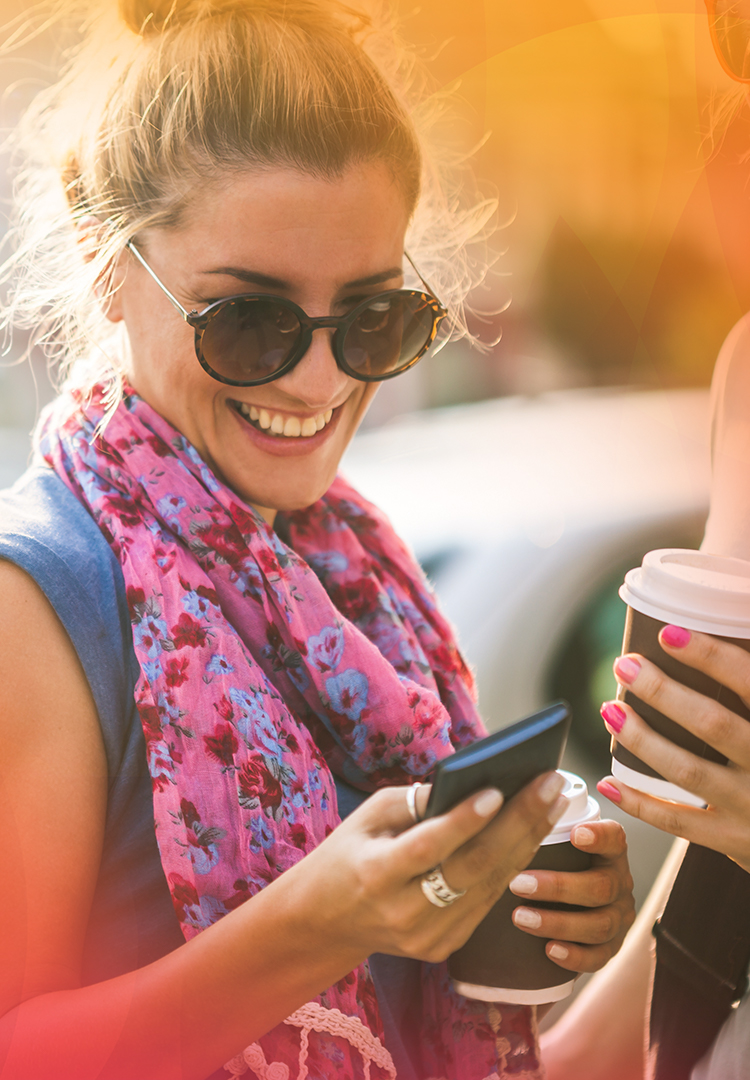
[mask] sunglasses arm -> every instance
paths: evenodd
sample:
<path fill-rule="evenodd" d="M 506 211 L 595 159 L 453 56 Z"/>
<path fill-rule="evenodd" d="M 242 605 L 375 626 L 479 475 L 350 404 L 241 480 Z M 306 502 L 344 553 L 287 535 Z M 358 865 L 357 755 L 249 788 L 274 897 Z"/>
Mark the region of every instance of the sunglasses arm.
<path fill-rule="evenodd" d="M 196 313 L 187 311 L 161 281 L 140 253 L 132 241 L 128 241 L 127 247 L 136 258 L 141 265 L 149 274 L 165 294 L 175 308 L 182 316 L 184 320 L 189 322 L 190 317 Z"/>
<path fill-rule="evenodd" d="M 407 251 L 403 251 L 406 258 L 422 284 L 424 285 L 426 289 L 438 302 L 443 309 L 447 310 L 442 302 L 437 295 L 435 291 L 422 275 L 416 265 Z"/>

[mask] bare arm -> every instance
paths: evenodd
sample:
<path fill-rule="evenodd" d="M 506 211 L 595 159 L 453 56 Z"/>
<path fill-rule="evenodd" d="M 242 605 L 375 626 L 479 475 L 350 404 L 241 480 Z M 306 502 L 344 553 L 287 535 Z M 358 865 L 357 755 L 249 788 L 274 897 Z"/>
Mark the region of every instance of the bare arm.
<path fill-rule="evenodd" d="M 554 1027 L 542 1036 L 542 1054 L 548 1080 L 643 1080 L 647 998 L 651 964 L 651 927 L 664 907 L 687 846 L 686 841 L 678 840 L 674 844 L 650 893 L 619 954 L 594 976 Z"/>
<path fill-rule="evenodd" d="M 544 787 L 544 777 L 521 792 L 498 814 L 498 804 L 468 800 L 449 813 L 412 828 L 402 788 L 378 792 L 312 853 L 253 898 L 176 951 L 145 968 L 90 987 L 80 987 L 81 950 L 99 866 L 106 808 L 106 762 L 94 704 L 84 675 L 67 635 L 40 590 L 22 571 L 0 561 L 0 629 L 4 646 L 0 654 L 0 857 L 6 870 L 0 941 L 0 1078 L 21 1080 L 53 1074 L 59 1080 L 201 1080 L 376 950 L 438 961 L 460 946 L 517 872 L 528 863 L 550 824 L 556 792 Z M 439 862 L 453 887 L 469 889 L 460 902 L 442 911 L 430 906 L 420 890 L 419 877 Z"/>

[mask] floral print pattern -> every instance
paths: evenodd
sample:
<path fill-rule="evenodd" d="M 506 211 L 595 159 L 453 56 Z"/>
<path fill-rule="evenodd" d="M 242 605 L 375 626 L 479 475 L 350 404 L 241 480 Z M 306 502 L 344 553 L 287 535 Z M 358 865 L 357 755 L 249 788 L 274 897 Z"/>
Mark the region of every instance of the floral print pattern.
<path fill-rule="evenodd" d="M 122 566 L 139 669 L 136 700 L 145 735 L 160 855 L 178 918 L 188 939 L 247 900 L 312 850 L 339 822 L 332 772 L 365 790 L 428 776 L 436 761 L 485 733 L 474 703 L 472 679 L 421 572 L 382 514 L 338 477 L 324 498 L 304 511 L 278 516 L 276 531 L 218 480 L 184 437 L 129 389 L 101 435 L 97 430 L 106 410 L 101 390 L 86 401 L 62 397 L 46 412 L 39 441 L 43 455 L 92 515 Z M 498 1070 L 497 1044 L 484 1009 L 453 994 L 443 966 L 425 970 L 425 1044 L 430 1073 L 460 1080 L 478 1080 Z M 382 1034 L 376 999 L 366 964 L 318 997 L 320 1005 L 357 1018 L 378 1035 Z M 310 1043 L 309 1077 L 358 1076 L 362 1066 L 346 1040 L 321 1035 Z M 260 1040 L 268 1060 L 293 1062 L 297 1056 L 289 1029 L 282 1024 Z M 526 1067 L 537 1052 L 525 1009 L 508 1010 L 511 1031 L 522 1034 L 515 1056 Z"/>

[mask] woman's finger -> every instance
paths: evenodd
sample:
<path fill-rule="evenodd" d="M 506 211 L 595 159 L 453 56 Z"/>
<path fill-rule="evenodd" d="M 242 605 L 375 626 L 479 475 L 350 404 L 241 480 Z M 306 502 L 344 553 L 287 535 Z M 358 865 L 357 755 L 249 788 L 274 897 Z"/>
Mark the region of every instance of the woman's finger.
<path fill-rule="evenodd" d="M 619 684 L 631 690 L 640 699 L 675 721 L 745 770 L 750 772 L 750 725 L 742 718 L 714 700 L 708 698 L 669 678 L 654 664 L 638 654 L 629 654 L 614 661 L 614 672 Z M 617 722 L 617 707 L 609 709 L 616 728 Z M 622 703 L 618 702 L 610 704 L 623 708 Z M 657 771 L 662 772 L 658 766 L 650 762 Z M 611 722 L 602 710 L 606 722 Z M 736 651 L 747 658 L 742 650 Z"/>
<path fill-rule="evenodd" d="M 701 671 L 736 693 L 750 708 L 750 653 L 741 647 L 716 637 L 669 624 L 659 632 L 659 642 L 664 651 L 682 662 Z"/>
<path fill-rule="evenodd" d="M 734 803 L 741 794 L 741 788 L 746 781 L 741 770 L 732 770 L 723 765 L 700 758 L 653 731 L 631 707 L 623 702 L 607 702 L 602 707 L 602 716 L 607 728 L 623 746 L 669 781 L 698 796 L 707 804 L 720 805 Z M 746 721 L 738 721 L 750 728 Z"/>
<path fill-rule="evenodd" d="M 682 837 L 696 843 L 704 843 L 710 836 L 709 830 L 706 826 L 706 816 L 712 817 L 712 811 L 664 800 L 636 791 L 610 775 L 597 784 L 598 792 L 613 802 L 630 815 L 673 835 Z"/>
<path fill-rule="evenodd" d="M 468 889 L 482 881 L 491 892 L 504 891 L 510 878 L 530 861 L 541 842 L 565 808 L 559 795 L 565 780 L 557 773 L 548 773 L 535 780 L 520 792 L 497 814 L 501 794 L 490 789 L 466 800 L 448 813 L 426 821 L 400 835 L 393 844 L 402 867 L 411 866 L 411 876 L 419 877 L 439 863 L 450 886 L 457 891 Z"/>
<path fill-rule="evenodd" d="M 621 941 L 611 942 L 601 945 L 585 945 L 563 941 L 549 941 L 545 948 L 547 956 L 562 968 L 576 974 L 596 972 L 605 966 L 620 948 Z"/>
<path fill-rule="evenodd" d="M 533 936 L 583 944 L 598 945 L 621 939 L 634 917 L 630 905 L 609 904 L 589 911 L 549 910 L 522 905 L 514 909 L 512 917 L 515 926 Z"/>

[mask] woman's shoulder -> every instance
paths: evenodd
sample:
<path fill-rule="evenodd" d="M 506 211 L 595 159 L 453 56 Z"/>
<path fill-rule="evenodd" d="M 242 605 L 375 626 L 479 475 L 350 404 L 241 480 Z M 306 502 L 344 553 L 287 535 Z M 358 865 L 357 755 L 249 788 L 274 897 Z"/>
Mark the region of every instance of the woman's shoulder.
<path fill-rule="evenodd" d="M 54 472 L 44 465 L 34 465 L 9 489 L 0 493 L 0 558 L 25 571 L 42 592 L 70 638 L 86 676 L 102 723 L 111 771 L 118 766 L 121 739 L 108 736 L 124 726 L 122 717 L 113 713 L 113 702 L 131 702 L 138 669 L 133 652 L 124 581 L 118 562 L 95 522 L 79 501 Z"/>

